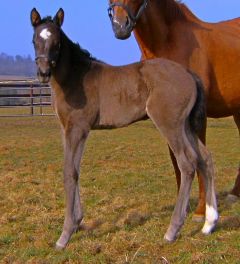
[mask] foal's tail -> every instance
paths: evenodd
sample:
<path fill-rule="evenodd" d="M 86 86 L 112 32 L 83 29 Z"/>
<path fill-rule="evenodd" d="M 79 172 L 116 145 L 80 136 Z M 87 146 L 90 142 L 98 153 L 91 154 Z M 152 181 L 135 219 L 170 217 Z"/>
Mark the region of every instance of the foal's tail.
<path fill-rule="evenodd" d="M 206 112 L 206 100 L 204 90 L 204 86 L 200 78 L 194 73 L 190 71 L 189 72 L 192 76 L 196 84 L 197 92 L 197 96 L 196 101 L 191 111 L 189 119 L 191 130 L 197 134 L 199 134 L 199 132 L 203 130 L 206 124 L 207 115 Z"/>

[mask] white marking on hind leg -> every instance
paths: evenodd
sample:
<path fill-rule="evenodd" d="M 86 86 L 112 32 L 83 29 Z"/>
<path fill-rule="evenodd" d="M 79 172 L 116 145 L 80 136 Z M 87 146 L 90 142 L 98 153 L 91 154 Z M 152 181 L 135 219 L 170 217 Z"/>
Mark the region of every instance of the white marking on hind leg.
<path fill-rule="evenodd" d="M 206 220 L 203 228 L 202 229 L 202 233 L 207 235 L 211 233 L 215 227 L 218 219 L 218 213 L 216 209 L 212 206 L 209 206 L 207 203 L 206 208 Z"/>

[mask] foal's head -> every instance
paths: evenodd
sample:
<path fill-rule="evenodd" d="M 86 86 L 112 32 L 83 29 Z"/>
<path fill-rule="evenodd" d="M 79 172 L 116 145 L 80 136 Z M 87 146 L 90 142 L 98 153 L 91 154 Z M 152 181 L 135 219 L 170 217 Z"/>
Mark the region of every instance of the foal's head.
<path fill-rule="evenodd" d="M 109 7 L 108 12 L 116 38 L 121 39 L 126 39 L 130 36 L 133 29 L 138 19 L 142 14 L 147 5 L 148 1 L 149 0 L 110 0 L 109 3 Z"/>
<path fill-rule="evenodd" d="M 60 34 L 61 30 L 60 29 L 63 23 L 64 17 L 64 12 L 61 8 L 59 10 L 53 19 L 49 17 L 42 19 L 38 11 L 34 8 L 31 12 L 31 22 L 34 29 L 33 43 L 35 50 L 35 59 L 38 69 L 37 74 L 40 82 L 44 83 L 48 82 L 51 76 L 51 72 L 54 67 L 55 69 L 58 59 L 61 45 L 60 38 Z"/>

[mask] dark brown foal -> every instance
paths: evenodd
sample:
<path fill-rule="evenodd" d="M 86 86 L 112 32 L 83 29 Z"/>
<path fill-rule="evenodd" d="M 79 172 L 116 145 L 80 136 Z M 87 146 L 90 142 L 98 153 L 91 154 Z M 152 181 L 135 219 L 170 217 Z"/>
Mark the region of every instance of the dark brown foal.
<path fill-rule="evenodd" d="M 79 45 L 73 43 L 61 30 L 64 14 L 61 8 L 53 19 L 49 17 L 42 19 L 35 8 L 31 13 L 31 21 L 34 28 L 33 42 L 35 49 L 39 80 L 43 82 L 50 82 L 53 92 L 53 104 L 61 125 L 64 141 L 64 182 L 66 198 L 66 206 L 65 219 L 62 233 L 57 243 L 57 248 L 64 248 L 74 232 L 78 230 L 83 217 L 78 186 L 79 176 L 79 168 L 85 142 L 91 129 L 104 128 L 114 128 L 126 126 L 148 116 L 166 139 L 176 158 L 181 172 L 181 183 L 178 197 L 168 230 L 164 236 L 167 241 L 175 240 L 186 216 L 190 193 L 191 185 L 194 176 L 195 170 L 201 171 L 204 176 L 206 192 L 206 220 L 202 232 L 208 235 L 214 228 L 218 218 L 213 176 L 213 166 L 210 153 L 198 138 L 197 133 L 201 128 L 206 119 L 204 95 L 202 85 L 199 79 L 178 64 L 164 59 L 156 59 L 119 67 L 108 65 L 93 59 L 87 51 L 81 49 Z"/>

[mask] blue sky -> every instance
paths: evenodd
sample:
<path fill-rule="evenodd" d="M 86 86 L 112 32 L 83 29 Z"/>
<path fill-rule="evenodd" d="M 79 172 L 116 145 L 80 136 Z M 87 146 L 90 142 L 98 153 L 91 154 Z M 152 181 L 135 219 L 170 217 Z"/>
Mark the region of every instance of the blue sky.
<path fill-rule="evenodd" d="M 32 37 L 32 28 L 30 22 L 30 11 L 34 6 L 38 9 L 42 16 L 50 15 L 54 15 L 60 6 L 65 10 L 65 20 L 63 29 L 68 36 L 75 42 L 77 42 L 83 47 L 90 51 L 92 55 L 102 60 L 115 65 L 125 64 L 139 60 L 140 54 L 136 43 L 133 36 L 128 40 L 122 41 L 115 39 L 111 27 L 107 14 L 107 10 L 108 0 L 53 0 L 21 0 L 8 0 L 6 1 L 1 1 L 0 5 L 1 15 L 0 19 L 1 23 L 1 30 L 0 53 L 4 52 L 10 55 L 17 55 L 15 54 L 26 55 L 30 54 L 33 58 L 33 48 L 31 43 Z M 210 22 L 214 22 L 234 18 L 240 16 L 240 0 L 185 0 L 184 2 L 200 19 Z"/>

